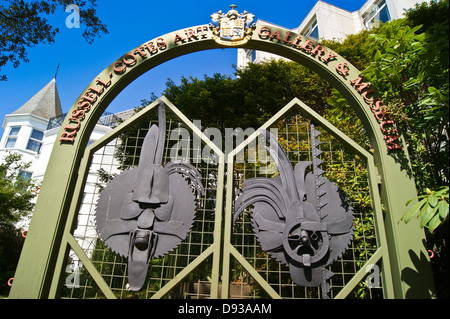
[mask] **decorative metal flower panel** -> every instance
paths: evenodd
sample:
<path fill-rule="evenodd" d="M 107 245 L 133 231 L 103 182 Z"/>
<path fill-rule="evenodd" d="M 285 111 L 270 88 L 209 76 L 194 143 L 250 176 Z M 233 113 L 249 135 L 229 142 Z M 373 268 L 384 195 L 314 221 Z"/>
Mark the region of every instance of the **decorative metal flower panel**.
<path fill-rule="evenodd" d="M 341 257 L 352 240 L 354 216 L 349 201 L 336 185 L 323 176 L 324 171 L 319 168 L 322 162 L 318 157 L 321 153 L 317 146 L 321 144 L 317 137 L 321 134 L 311 124 L 312 161 L 303 161 L 296 164 L 294 170 L 289 159 L 273 135 L 267 130 L 259 131 L 273 148 L 266 146 L 267 150 L 276 161 L 279 173 L 275 178 L 254 178 L 245 180 L 242 188 L 235 202 L 234 222 L 242 212 L 252 204 L 252 223 L 255 234 L 263 250 L 269 253 L 273 258 L 289 267 L 291 278 L 297 285 L 311 287 L 322 286 L 323 297 L 328 297 L 329 287 L 327 280 L 334 274 L 325 268 Z M 305 170 L 312 165 L 312 171 L 307 174 Z"/>
<path fill-rule="evenodd" d="M 190 184 L 194 186 L 199 195 L 204 195 L 204 190 L 199 172 L 190 163 L 183 161 L 171 162 L 162 167 L 162 159 L 166 134 L 165 129 L 166 123 L 164 105 L 160 103 L 159 110 L 159 126 L 153 125 L 145 137 L 140 156 L 139 165 L 120 174 L 111 181 L 103 191 L 97 204 L 96 217 L 97 226 L 100 236 L 113 251 L 128 258 L 128 275 L 130 290 L 135 291 L 140 290 L 145 281 L 150 260 L 161 257 L 175 248 L 185 239 L 193 223 L 195 212 L 195 196 L 192 191 Z M 189 183 L 182 177 L 188 177 Z"/>

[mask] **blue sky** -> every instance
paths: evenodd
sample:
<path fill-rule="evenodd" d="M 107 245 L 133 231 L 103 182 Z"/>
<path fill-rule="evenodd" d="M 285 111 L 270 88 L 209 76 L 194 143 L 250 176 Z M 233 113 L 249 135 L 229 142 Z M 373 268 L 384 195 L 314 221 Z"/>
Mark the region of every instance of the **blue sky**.
<path fill-rule="evenodd" d="M 0 118 L 3 125 L 4 116 L 19 108 L 51 80 L 54 76 L 58 63 L 60 63 L 57 79 L 57 86 L 59 91 L 63 112 L 67 112 L 88 84 L 104 69 L 125 53 L 147 41 L 168 33 L 191 26 L 209 23 L 211 14 L 220 10 L 227 12 L 230 4 L 236 4 L 239 12 L 246 10 L 254 14 L 258 18 L 288 28 L 298 27 L 317 1 L 313 0 L 302 0 L 250 1 L 246 0 L 228 1 L 180 1 L 176 0 L 166 1 L 138 1 L 98 0 L 97 14 L 107 26 L 110 33 L 95 40 L 93 44 L 88 44 L 82 37 L 83 28 L 67 28 L 65 24 L 68 14 L 62 8 L 48 20 L 60 30 L 53 45 L 40 44 L 29 50 L 29 63 L 23 63 L 16 69 L 8 65 L 2 69 L 0 73 L 8 75 L 8 81 L 0 83 Z M 115 112 L 126 110 L 140 105 L 141 99 L 148 98 L 152 92 L 160 96 L 169 77 L 177 84 L 182 76 L 191 76 L 202 78 L 205 74 L 210 76 L 216 73 L 233 75 L 232 65 L 237 63 L 237 49 L 224 49 L 200 52 L 180 57 L 162 64 L 143 75 L 126 88 L 110 105 L 106 111 Z M 367 0 L 328 0 L 327 2 L 352 12 L 358 10 Z M 0 127 L 0 135 L 4 131 Z"/>

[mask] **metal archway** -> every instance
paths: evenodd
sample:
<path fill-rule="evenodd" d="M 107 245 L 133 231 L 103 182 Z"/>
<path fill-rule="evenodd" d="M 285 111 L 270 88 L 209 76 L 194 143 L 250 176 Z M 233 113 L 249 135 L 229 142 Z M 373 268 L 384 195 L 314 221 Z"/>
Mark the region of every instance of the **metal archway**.
<path fill-rule="evenodd" d="M 310 68 L 332 84 L 350 103 L 363 124 L 374 149 L 374 158 L 379 177 L 381 199 L 386 210 L 384 225 L 388 242 L 395 298 L 430 298 L 431 274 L 427 252 L 423 245 L 424 233 L 418 231 L 413 223 L 408 224 L 398 223 L 405 209 L 405 203 L 416 196 L 416 192 L 407 153 L 402 138 L 395 129 L 395 125 L 387 115 L 382 112 L 382 102 L 373 88 L 353 65 L 331 50 L 310 39 L 282 28 L 257 23 L 240 41 L 229 40 L 217 33 L 217 25 L 207 24 L 186 28 L 155 38 L 128 52 L 104 70 L 90 83 L 72 106 L 58 134 L 59 139 L 54 146 L 16 273 L 10 296 L 12 298 L 47 298 L 52 296 L 51 289 L 65 227 L 80 169 L 89 137 L 102 113 L 116 96 L 139 76 L 158 65 L 177 57 L 198 51 L 231 47 L 267 51 L 290 59 Z"/>

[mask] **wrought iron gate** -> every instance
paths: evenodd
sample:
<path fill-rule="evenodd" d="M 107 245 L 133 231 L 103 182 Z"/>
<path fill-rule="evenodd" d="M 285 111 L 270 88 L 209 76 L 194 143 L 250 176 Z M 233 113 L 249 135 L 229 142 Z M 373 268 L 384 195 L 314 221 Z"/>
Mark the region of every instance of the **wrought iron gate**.
<path fill-rule="evenodd" d="M 234 225 L 232 219 L 235 192 L 247 178 L 273 176 L 276 172 L 264 154 L 258 155 L 254 148 L 259 132 L 254 131 L 228 154 L 224 154 L 210 139 L 169 101 L 162 96 L 168 117 L 164 162 L 177 158 L 188 160 L 201 172 L 205 193 L 197 202 L 196 217 L 187 238 L 174 250 L 162 258 L 151 260 L 145 284 L 139 292 L 132 292 L 127 288 L 127 260 L 111 252 L 97 236 L 94 213 L 99 194 L 108 181 L 121 171 L 137 165 L 143 138 L 157 117 L 155 112 L 158 101 L 151 104 L 117 127 L 101 139 L 88 146 L 82 161 L 79 175 L 53 278 L 50 296 L 64 298 L 181 298 L 185 299 L 220 298 L 250 299 L 257 298 L 321 298 L 320 289 L 301 287 L 292 282 L 288 267 L 273 259 L 261 249 L 250 222 L 251 211 L 246 211 Z M 389 259 L 384 231 L 381 203 L 378 191 L 377 172 L 371 154 L 356 144 L 296 98 L 261 127 L 277 129 L 279 142 L 293 164 L 311 158 L 310 121 L 316 122 L 321 132 L 322 168 L 330 179 L 346 192 L 354 209 L 354 239 L 344 255 L 328 268 L 335 274 L 330 281 L 330 298 L 393 298 L 393 292 Z M 249 162 L 249 156 L 258 160 Z"/>

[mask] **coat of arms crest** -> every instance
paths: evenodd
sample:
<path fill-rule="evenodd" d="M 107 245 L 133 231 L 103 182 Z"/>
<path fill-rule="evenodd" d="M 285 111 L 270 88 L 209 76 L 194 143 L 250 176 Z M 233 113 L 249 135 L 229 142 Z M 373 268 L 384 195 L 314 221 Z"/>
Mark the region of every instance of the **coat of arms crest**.
<path fill-rule="evenodd" d="M 254 15 L 244 10 L 243 14 L 235 10 L 236 5 L 230 5 L 231 9 L 225 14 L 220 11 L 211 15 L 210 29 L 212 29 L 215 41 L 224 45 L 240 45 L 246 43 L 250 39 L 255 26 Z"/>

